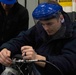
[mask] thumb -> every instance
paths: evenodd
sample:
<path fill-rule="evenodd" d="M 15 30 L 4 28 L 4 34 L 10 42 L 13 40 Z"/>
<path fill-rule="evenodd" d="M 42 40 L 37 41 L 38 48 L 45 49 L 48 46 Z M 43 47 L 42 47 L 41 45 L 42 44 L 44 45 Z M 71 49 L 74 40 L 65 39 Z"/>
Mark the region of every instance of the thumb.
<path fill-rule="evenodd" d="M 11 53 L 12 52 L 5 48 L 1 51 L 4 56 L 9 57 L 10 57 Z"/>
<path fill-rule="evenodd" d="M 11 56 L 11 52 L 10 51 L 6 51 L 7 56 L 10 57 Z"/>

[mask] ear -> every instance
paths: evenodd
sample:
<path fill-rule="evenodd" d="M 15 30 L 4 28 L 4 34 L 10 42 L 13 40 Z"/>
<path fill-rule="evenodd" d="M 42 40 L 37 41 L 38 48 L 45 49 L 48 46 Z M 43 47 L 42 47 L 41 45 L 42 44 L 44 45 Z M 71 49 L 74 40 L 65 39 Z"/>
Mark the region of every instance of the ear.
<path fill-rule="evenodd" d="M 61 23 L 65 22 L 64 21 L 64 18 L 62 14 L 61 13 L 60 18 Z"/>

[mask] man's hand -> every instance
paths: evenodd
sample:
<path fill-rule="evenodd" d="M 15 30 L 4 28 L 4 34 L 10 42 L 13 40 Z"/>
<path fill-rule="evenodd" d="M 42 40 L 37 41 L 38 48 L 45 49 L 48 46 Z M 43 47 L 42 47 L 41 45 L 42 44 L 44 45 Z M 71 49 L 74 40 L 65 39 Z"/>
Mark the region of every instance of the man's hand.
<path fill-rule="evenodd" d="M 5 66 L 10 66 L 12 64 L 12 60 L 10 58 L 11 52 L 7 49 L 5 48 L 1 50 L 0 55 L 0 63 Z"/>
<path fill-rule="evenodd" d="M 37 59 L 36 55 L 37 57 L 37 54 L 31 46 L 23 46 L 21 49 L 23 58 L 27 60 L 33 60 Z"/>
<path fill-rule="evenodd" d="M 22 48 L 21 46 L 22 55 L 24 60 L 45 60 L 47 59 L 43 56 L 37 54 L 34 49 L 30 46 L 23 46 Z M 37 62 L 35 63 L 43 67 L 45 66 L 45 62 Z"/>

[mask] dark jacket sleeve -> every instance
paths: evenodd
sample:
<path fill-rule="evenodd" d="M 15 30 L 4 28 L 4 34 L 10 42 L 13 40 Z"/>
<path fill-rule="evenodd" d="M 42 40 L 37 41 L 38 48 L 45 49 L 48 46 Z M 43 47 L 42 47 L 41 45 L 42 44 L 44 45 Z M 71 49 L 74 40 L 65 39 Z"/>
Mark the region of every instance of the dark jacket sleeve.
<path fill-rule="evenodd" d="M 57 55 L 58 56 L 52 55 L 54 56 L 50 55 L 52 56 L 48 55 L 47 56 L 47 61 L 51 62 L 52 63 L 58 67 L 64 74 L 65 75 L 69 74 L 70 75 L 74 74 L 75 72 L 76 74 L 76 38 L 72 40 L 65 45 L 62 50 L 61 54 Z M 49 67 L 47 63 L 45 67 L 47 71 L 48 66 Z"/>
<path fill-rule="evenodd" d="M 30 28 L 30 29 L 26 31 L 22 31 L 17 37 L 12 39 L 5 43 L 0 47 L 0 51 L 1 50 L 4 48 L 6 48 L 11 51 L 12 55 L 12 56 L 21 52 L 21 47 L 25 45 L 30 45 L 31 47 L 34 43 L 35 42 L 31 39 L 35 36 L 32 37 L 31 35 L 32 31 L 35 27 L 34 27 Z M 33 35 L 35 31 L 34 31 L 32 35 Z"/>

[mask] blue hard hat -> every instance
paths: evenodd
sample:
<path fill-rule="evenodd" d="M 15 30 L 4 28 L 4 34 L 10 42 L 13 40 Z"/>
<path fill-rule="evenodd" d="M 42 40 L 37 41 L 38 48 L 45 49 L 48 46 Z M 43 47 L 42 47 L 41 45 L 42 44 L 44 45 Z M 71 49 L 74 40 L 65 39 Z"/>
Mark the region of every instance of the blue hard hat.
<path fill-rule="evenodd" d="M 46 3 L 42 3 L 38 5 L 34 10 L 32 14 L 33 18 L 36 19 L 40 20 L 41 19 L 45 19 L 51 17 L 51 16 L 59 11 L 62 11 L 62 6 L 56 4 Z"/>
<path fill-rule="evenodd" d="M 12 4 L 16 3 L 16 0 L 0 0 L 0 2 L 4 3 L 5 4 Z"/>

